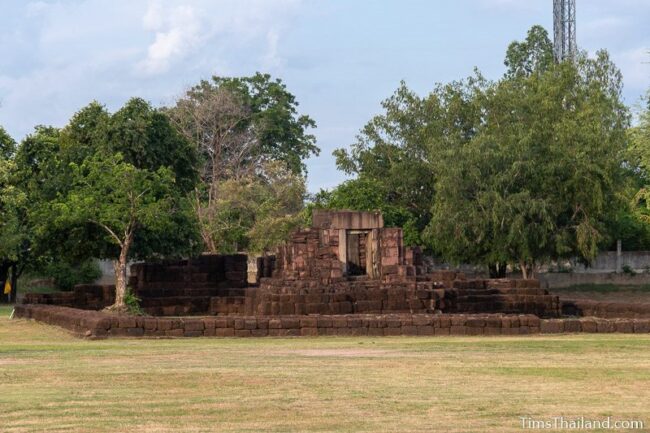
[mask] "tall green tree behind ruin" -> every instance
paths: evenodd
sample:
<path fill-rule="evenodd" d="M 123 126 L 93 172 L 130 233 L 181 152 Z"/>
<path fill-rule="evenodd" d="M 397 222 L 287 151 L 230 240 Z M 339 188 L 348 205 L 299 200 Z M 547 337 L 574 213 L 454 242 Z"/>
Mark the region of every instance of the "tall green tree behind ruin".
<path fill-rule="evenodd" d="M 200 181 L 193 193 L 193 204 L 205 250 L 215 254 L 245 250 L 259 252 L 270 248 L 282 240 L 300 221 L 300 212 L 305 194 L 305 158 L 318 153 L 314 136 L 309 133 L 309 129 L 315 127 L 315 122 L 307 116 L 299 114 L 297 101 L 280 80 L 272 80 L 270 76 L 259 73 L 251 77 L 234 78 L 214 77 L 209 81 L 205 80 L 190 89 L 171 107 L 166 110 L 179 132 L 195 146 L 200 157 L 199 173 Z"/>
<path fill-rule="evenodd" d="M 459 145 L 445 147 L 435 146 L 431 149 L 437 156 L 437 196 L 428 233 L 444 255 L 451 260 L 490 264 L 497 263 L 518 263 L 526 278 L 535 265 L 554 259 L 578 256 L 587 261 L 595 257 L 600 244 L 607 235 L 607 223 L 620 203 L 619 195 L 629 113 L 621 101 L 622 76 L 606 53 L 601 51 L 592 59 L 580 55 L 575 64 L 568 62 L 543 67 L 530 73 L 509 74 L 502 80 L 473 89 L 477 110 L 482 113 L 474 127 L 476 132 L 471 140 Z M 517 52 L 518 61 L 522 61 L 521 53 Z M 506 63 L 514 64 L 511 58 Z"/>

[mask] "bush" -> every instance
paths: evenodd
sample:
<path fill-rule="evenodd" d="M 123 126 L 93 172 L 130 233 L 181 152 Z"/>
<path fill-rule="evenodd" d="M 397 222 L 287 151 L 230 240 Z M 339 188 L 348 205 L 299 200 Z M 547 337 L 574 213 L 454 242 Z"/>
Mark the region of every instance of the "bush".
<path fill-rule="evenodd" d="M 43 270 L 43 276 L 47 277 L 52 279 L 56 288 L 60 290 L 68 291 L 78 284 L 86 284 L 91 283 L 98 279 L 102 274 L 99 266 L 95 260 L 87 260 L 77 264 L 72 264 L 62 261 L 58 261 L 52 262 L 46 265 Z"/>
<path fill-rule="evenodd" d="M 133 292 L 131 288 L 127 288 L 125 295 L 125 303 L 127 307 L 129 313 L 135 315 L 144 315 L 144 312 L 141 307 L 140 304 L 141 299 L 136 296 Z"/>

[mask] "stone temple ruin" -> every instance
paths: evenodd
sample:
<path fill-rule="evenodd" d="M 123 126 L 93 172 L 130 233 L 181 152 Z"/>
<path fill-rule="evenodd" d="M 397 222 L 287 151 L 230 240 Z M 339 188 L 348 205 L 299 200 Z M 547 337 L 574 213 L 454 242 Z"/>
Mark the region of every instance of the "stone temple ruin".
<path fill-rule="evenodd" d="M 28 294 L 17 311 L 18 316 L 40 318 L 82 332 L 84 323 L 93 323 L 92 336 L 121 335 L 182 336 L 205 335 L 346 335 L 351 327 L 364 335 L 433 334 L 436 323 L 448 334 L 460 317 L 482 327 L 494 321 L 502 333 L 539 332 L 539 318 L 554 318 L 560 315 L 559 299 L 540 287 L 537 280 L 502 280 L 470 279 L 455 271 L 429 271 L 424 264 L 420 249 L 404 247 L 401 229 L 384 227 L 383 216 L 377 212 L 326 211 L 314 211 L 312 227 L 296 231 L 275 255 L 258 258 L 256 282 L 247 282 L 247 257 L 243 255 L 204 255 L 194 259 L 133 264 L 131 268 L 130 286 L 141 300 L 142 309 L 153 318 L 116 317 L 97 311 L 113 303 L 113 286 L 78 285 L 72 292 L 48 294 Z M 47 309 L 53 305 L 60 310 Z"/>
<path fill-rule="evenodd" d="M 64 327 L 80 335 L 97 338 L 111 336 L 241 336 L 358 335 L 477 335 L 573 332 L 650 332 L 650 306 L 616 310 L 607 305 L 563 302 L 540 287 L 537 280 L 491 279 L 470 279 L 455 271 L 430 271 L 424 264 L 421 249 L 404 247 L 401 228 L 385 228 L 382 215 L 377 212 L 328 211 L 316 210 L 313 215 L 313 227 L 295 231 L 275 255 L 258 258 L 255 283 L 247 282 L 248 258 L 244 255 L 204 255 L 194 259 L 133 264 L 129 285 L 141 300 L 141 305 L 147 316 L 120 316 L 98 311 L 114 302 L 114 286 L 80 285 L 71 292 L 48 294 L 28 294 L 16 310 L 16 317 L 31 318 Z"/>

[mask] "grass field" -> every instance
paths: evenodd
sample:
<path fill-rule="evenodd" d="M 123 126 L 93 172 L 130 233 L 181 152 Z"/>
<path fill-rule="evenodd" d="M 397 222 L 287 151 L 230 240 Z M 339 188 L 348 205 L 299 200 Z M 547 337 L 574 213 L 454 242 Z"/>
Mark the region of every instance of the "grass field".
<path fill-rule="evenodd" d="M 468 432 L 522 432 L 520 416 L 543 418 L 563 415 L 568 417 L 640 419 L 650 426 L 650 335 L 584 335 L 476 338 L 342 338 L 119 340 L 87 341 L 74 338 L 60 329 L 25 320 L 8 321 L 9 308 L 0 308 L 0 432 L 235 432 L 331 432 Z"/>

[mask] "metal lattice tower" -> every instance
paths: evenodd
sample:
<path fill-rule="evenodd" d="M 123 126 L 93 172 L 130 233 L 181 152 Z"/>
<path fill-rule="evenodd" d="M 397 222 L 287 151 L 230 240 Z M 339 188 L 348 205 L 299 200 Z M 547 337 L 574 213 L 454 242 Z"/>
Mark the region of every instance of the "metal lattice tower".
<path fill-rule="evenodd" d="M 553 0 L 554 16 L 554 49 L 555 61 L 560 62 L 569 59 L 574 59 L 577 52 L 576 25 L 576 0 Z"/>

